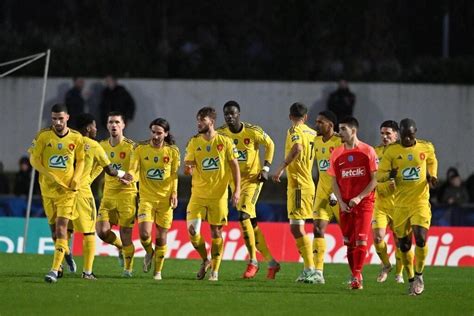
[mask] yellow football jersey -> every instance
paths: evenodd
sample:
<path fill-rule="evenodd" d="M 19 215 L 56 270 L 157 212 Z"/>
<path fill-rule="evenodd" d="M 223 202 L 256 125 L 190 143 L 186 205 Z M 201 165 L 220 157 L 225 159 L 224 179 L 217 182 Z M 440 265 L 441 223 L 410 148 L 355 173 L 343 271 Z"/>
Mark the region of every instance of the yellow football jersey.
<path fill-rule="evenodd" d="M 28 151 L 33 156 L 39 159 L 44 167 L 50 172 L 62 180 L 65 185 L 69 185 L 74 176 L 74 166 L 75 160 L 84 160 L 84 143 L 83 136 L 77 131 L 70 129 L 68 133 L 61 137 L 54 132 L 53 128 L 49 127 L 41 130 L 37 135 Z M 62 190 L 58 192 L 61 186 L 56 182 L 41 173 L 40 172 L 39 180 L 41 191 L 43 197 L 55 198 L 59 196 Z"/>
<path fill-rule="evenodd" d="M 388 209 L 390 210 L 394 208 L 395 191 L 392 192 L 389 187 L 389 181 L 380 182 L 378 181 L 375 193 L 375 209 Z M 388 146 L 379 145 L 379 146 L 374 147 L 377 156 L 378 162 L 379 166 L 383 158 L 383 154 Z"/>
<path fill-rule="evenodd" d="M 259 153 L 260 145 L 265 146 L 265 154 L 264 159 L 271 163 L 273 159 L 274 151 L 274 143 L 270 137 L 265 133 L 261 127 L 247 123 L 243 123 L 243 127 L 241 131 L 237 133 L 232 133 L 227 124 L 217 129 L 218 133 L 230 137 L 237 148 L 239 156 L 238 158 L 241 177 L 247 179 L 256 180 L 257 177 L 262 168 Z"/>
<path fill-rule="evenodd" d="M 436 158 L 434 146 L 429 142 L 417 139 L 415 145 L 410 147 L 404 147 L 399 143 L 388 145 L 379 164 L 379 169 L 377 175 L 377 180 L 381 182 L 387 181 L 391 169 L 398 169 L 395 180 L 396 184 L 395 197 L 395 207 L 415 207 L 419 205 L 425 205 L 429 203 L 429 185 L 427 179 L 427 174 L 437 177 L 437 167 L 438 163 Z"/>
<path fill-rule="evenodd" d="M 290 128 L 287 133 L 285 148 L 285 157 L 287 157 L 294 144 L 302 144 L 303 149 L 297 158 L 288 165 L 286 169 L 288 180 L 288 187 L 295 189 L 310 189 L 314 191 L 315 187 L 312 176 L 312 169 L 315 156 L 314 153 L 314 146 L 315 136 L 317 135 L 316 131 L 312 129 L 305 124 L 300 124 Z"/>
<path fill-rule="evenodd" d="M 128 138 L 123 138 L 121 142 L 115 146 L 111 146 L 108 139 L 101 141 L 100 144 L 102 146 L 111 162 L 114 169 L 121 170 L 135 174 L 135 170 L 130 169 L 130 164 L 133 152 L 137 144 Z M 110 197 L 110 196 L 124 193 L 137 193 L 136 179 L 128 185 L 123 184 L 115 177 L 105 174 L 105 182 L 103 195 Z"/>
<path fill-rule="evenodd" d="M 314 139 L 314 143 L 315 159 L 318 167 L 318 171 L 319 175 L 317 185 L 316 196 L 322 199 L 328 199 L 330 194 L 333 192 L 332 187 L 332 177 L 327 174 L 330 164 L 330 155 L 334 149 L 342 144 L 341 138 L 337 135 L 333 135 L 330 139 L 324 142 L 322 136 L 318 136 Z"/>
<path fill-rule="evenodd" d="M 198 134 L 190 139 L 186 148 L 185 161 L 194 161 L 196 165 L 194 168 L 192 176 L 192 194 L 199 198 L 214 199 L 220 199 L 226 196 L 229 183 L 232 176 L 230 172 L 228 160 L 238 159 L 238 153 L 237 149 L 234 145 L 231 138 L 223 135 L 217 134 L 209 141 L 205 140 L 203 136 Z"/>
<path fill-rule="evenodd" d="M 135 150 L 132 160 L 132 168 L 138 171 L 139 175 L 139 190 L 140 198 L 153 201 L 160 199 L 169 199 L 172 192 L 177 192 L 177 175 L 180 164 L 180 154 L 177 146 L 165 144 L 162 148 L 157 148 L 152 146 L 148 143 L 139 144 Z"/>
<path fill-rule="evenodd" d="M 82 197 L 92 197 L 91 185 L 94 179 L 93 174 L 94 170 L 99 167 L 101 169 L 106 166 L 110 165 L 111 163 L 104 150 L 98 142 L 88 137 L 83 137 L 84 141 L 84 149 L 85 153 L 84 166 L 84 170 L 81 179 L 81 185 L 79 191 Z"/>

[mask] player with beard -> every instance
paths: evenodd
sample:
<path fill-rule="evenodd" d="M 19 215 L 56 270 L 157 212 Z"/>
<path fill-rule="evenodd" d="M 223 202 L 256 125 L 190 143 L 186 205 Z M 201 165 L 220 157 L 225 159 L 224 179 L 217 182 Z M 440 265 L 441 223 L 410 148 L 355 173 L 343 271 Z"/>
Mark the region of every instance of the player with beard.
<path fill-rule="evenodd" d="M 229 182 L 233 180 L 232 204 L 237 207 L 240 196 L 240 175 L 237 150 L 232 141 L 229 137 L 219 134 L 215 131 L 216 113 L 215 109 L 211 107 L 204 107 L 197 112 L 197 122 L 198 134 L 191 138 L 187 144 L 185 158 L 185 175 L 192 175 L 192 188 L 191 197 L 187 207 L 187 216 L 186 216 L 188 231 L 192 243 L 203 261 L 196 278 L 201 280 L 205 277 L 207 270 L 211 267 L 210 281 L 218 281 L 218 274 L 223 252 L 222 228 L 227 225 L 228 207 L 227 200 Z M 202 220 L 207 220 L 210 226 L 212 239 L 211 252 L 211 259 L 209 261 L 204 239 L 200 233 Z"/>

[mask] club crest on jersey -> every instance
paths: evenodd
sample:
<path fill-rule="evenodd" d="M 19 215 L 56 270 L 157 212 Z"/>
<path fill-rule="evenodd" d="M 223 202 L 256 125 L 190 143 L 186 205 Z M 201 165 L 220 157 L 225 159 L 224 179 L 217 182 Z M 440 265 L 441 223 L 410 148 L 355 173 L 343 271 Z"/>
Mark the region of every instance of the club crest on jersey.
<path fill-rule="evenodd" d="M 158 157 L 154 157 L 154 161 L 156 164 L 159 160 L 159 158 Z"/>
<path fill-rule="evenodd" d="M 75 146 L 75 145 L 71 143 L 71 144 L 68 145 L 68 147 L 70 150 L 74 150 Z"/>
<path fill-rule="evenodd" d="M 223 147 L 223 144 L 218 144 L 217 146 L 217 150 L 220 151 L 222 151 Z"/>
<path fill-rule="evenodd" d="M 329 160 L 324 159 L 320 161 L 318 165 L 319 165 L 319 170 L 322 171 L 327 171 L 329 168 L 330 164 Z"/>
<path fill-rule="evenodd" d="M 113 152 L 111 152 L 110 155 L 111 158 L 114 158 L 115 157 L 115 153 Z"/>
<path fill-rule="evenodd" d="M 323 155 L 324 154 L 326 150 L 327 149 L 323 147 L 322 150 Z M 318 150 L 317 148 L 316 151 Z"/>
<path fill-rule="evenodd" d="M 202 167 L 203 171 L 208 171 L 215 170 L 219 169 L 219 157 L 208 157 L 210 158 L 205 158 L 202 162 Z"/>
<path fill-rule="evenodd" d="M 210 144 L 209 146 L 208 144 L 206 147 L 207 152 L 210 152 L 211 148 Z"/>
<path fill-rule="evenodd" d="M 240 162 L 243 161 L 241 162 L 247 161 L 248 157 L 247 152 L 247 150 L 243 150 L 243 151 L 238 150 L 238 156 L 237 160 Z"/>
<path fill-rule="evenodd" d="M 125 159 L 126 155 L 126 153 L 124 152 L 120 152 L 119 156 L 121 159 Z"/>
<path fill-rule="evenodd" d="M 364 167 L 357 167 L 353 168 L 349 168 L 343 169 L 341 171 L 342 178 L 362 177 L 365 176 L 366 172 Z"/>
<path fill-rule="evenodd" d="M 164 178 L 165 170 L 163 169 L 151 169 L 147 170 L 147 178 L 153 180 L 163 180 Z"/>
<path fill-rule="evenodd" d="M 250 139 L 249 138 L 245 138 L 244 140 L 244 144 L 247 145 L 251 144 L 250 143 Z"/>
<path fill-rule="evenodd" d="M 402 176 L 403 180 L 410 181 L 415 181 L 420 179 L 420 174 L 421 170 L 419 166 L 415 167 L 411 167 L 403 169 L 402 174 Z"/>
<path fill-rule="evenodd" d="M 334 147 L 330 147 L 329 150 L 330 154 L 331 153 L 334 151 Z"/>
<path fill-rule="evenodd" d="M 413 155 L 412 154 L 408 154 L 407 159 L 410 161 L 414 160 L 413 159 Z"/>
<path fill-rule="evenodd" d="M 63 144 L 62 143 L 58 143 L 57 148 L 58 146 L 59 151 L 60 150 L 63 148 Z"/>
<path fill-rule="evenodd" d="M 56 155 L 54 155 L 50 157 L 48 161 L 48 165 L 50 168 L 61 169 L 66 169 L 68 157 L 66 156 Z"/>
<path fill-rule="evenodd" d="M 348 161 L 351 162 L 355 161 L 354 160 L 354 157 L 351 155 L 348 156 Z"/>
<path fill-rule="evenodd" d="M 89 144 L 85 144 L 84 147 L 85 151 L 88 151 L 90 149 L 90 145 Z"/>
<path fill-rule="evenodd" d="M 420 153 L 419 158 L 420 156 L 420 160 L 424 160 L 425 158 L 425 153 Z"/>
<path fill-rule="evenodd" d="M 163 156 L 163 161 L 164 163 L 168 163 L 169 161 L 169 157 L 165 156 L 164 158 Z"/>

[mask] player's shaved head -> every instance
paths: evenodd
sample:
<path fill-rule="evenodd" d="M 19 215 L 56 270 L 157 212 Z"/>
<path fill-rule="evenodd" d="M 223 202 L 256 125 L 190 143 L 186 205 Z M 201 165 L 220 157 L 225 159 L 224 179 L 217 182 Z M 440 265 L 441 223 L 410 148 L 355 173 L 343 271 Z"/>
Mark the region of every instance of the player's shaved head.
<path fill-rule="evenodd" d="M 409 118 L 405 118 L 400 121 L 400 130 L 403 130 L 412 129 L 416 131 L 417 130 L 415 121 Z"/>
<path fill-rule="evenodd" d="M 224 112 L 226 108 L 231 107 L 236 107 L 240 113 L 240 107 L 239 103 L 235 102 L 237 101 L 229 100 L 231 101 L 226 102 L 223 107 Z"/>
<path fill-rule="evenodd" d="M 400 136 L 401 144 L 406 147 L 408 147 L 413 146 L 416 142 L 416 134 L 417 130 L 415 121 L 409 118 L 406 118 L 400 121 Z"/>

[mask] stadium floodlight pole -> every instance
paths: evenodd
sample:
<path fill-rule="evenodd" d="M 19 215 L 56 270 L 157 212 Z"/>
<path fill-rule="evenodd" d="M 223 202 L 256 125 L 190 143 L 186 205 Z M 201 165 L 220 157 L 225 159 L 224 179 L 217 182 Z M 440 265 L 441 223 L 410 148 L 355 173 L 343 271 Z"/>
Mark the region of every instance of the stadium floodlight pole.
<path fill-rule="evenodd" d="M 25 217 L 24 236 L 23 242 L 22 253 L 26 252 L 27 239 L 28 235 L 29 222 L 31 210 L 33 191 L 34 187 L 35 175 L 35 171 L 32 167 L 31 173 L 29 190 L 27 208 Z M 50 48 L 45 52 L 47 53 L 42 53 L 42 56 L 46 55 L 44 73 L 43 81 L 42 96 L 40 106 L 38 125 L 38 131 L 41 129 L 43 112 L 44 108 L 47 80 L 49 70 L 50 54 Z"/>
<path fill-rule="evenodd" d="M 14 60 L 10 61 L 0 64 L 0 66 L 4 66 L 10 64 L 19 62 L 24 60 L 28 60 L 27 61 L 5 72 L 1 74 L 0 73 L 0 78 L 2 78 L 31 63 L 41 58 L 47 54 L 45 53 L 41 53 L 39 54 L 33 55 Z"/>

